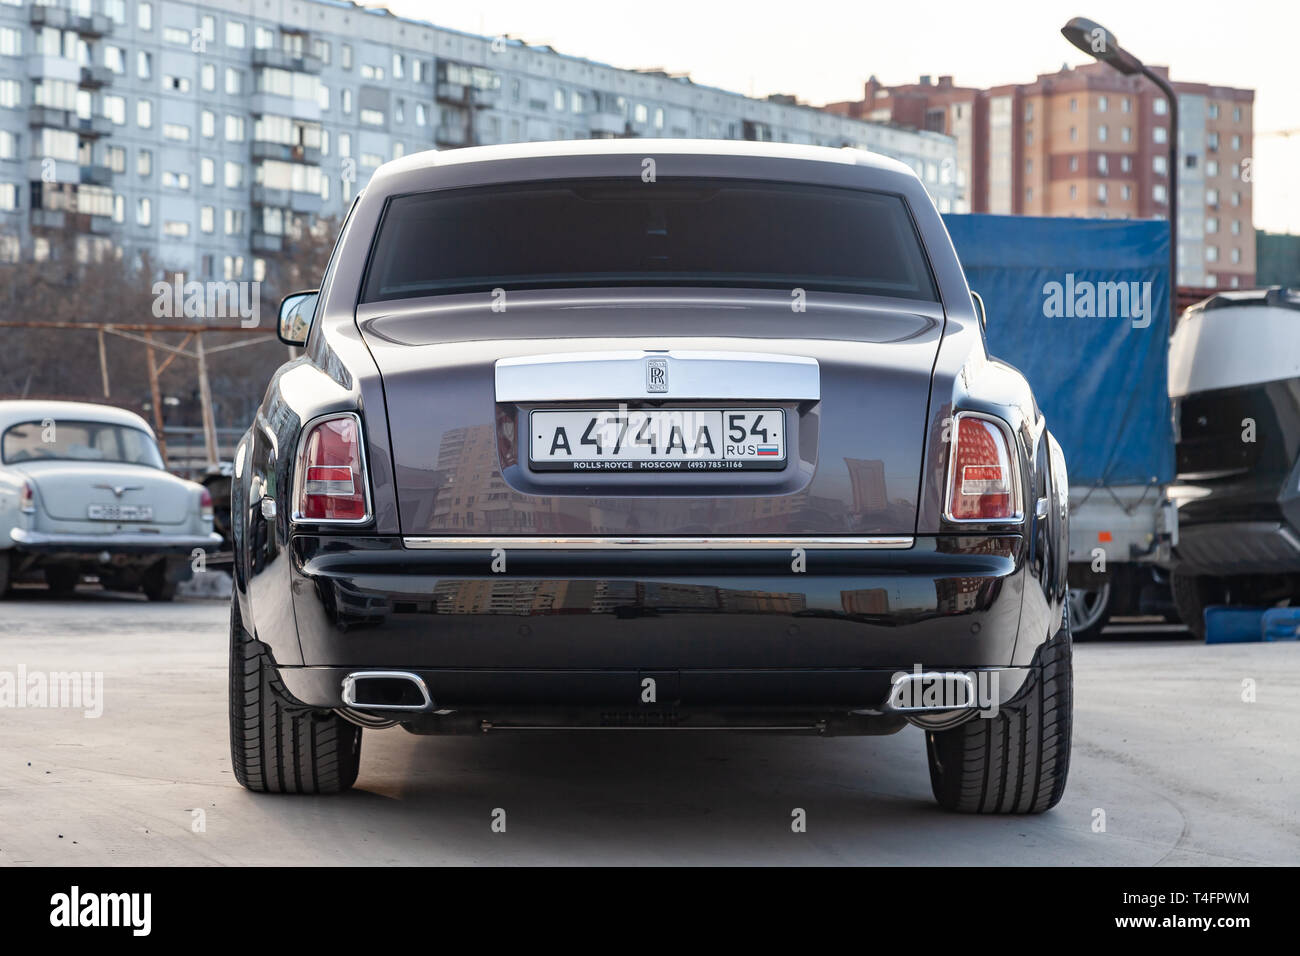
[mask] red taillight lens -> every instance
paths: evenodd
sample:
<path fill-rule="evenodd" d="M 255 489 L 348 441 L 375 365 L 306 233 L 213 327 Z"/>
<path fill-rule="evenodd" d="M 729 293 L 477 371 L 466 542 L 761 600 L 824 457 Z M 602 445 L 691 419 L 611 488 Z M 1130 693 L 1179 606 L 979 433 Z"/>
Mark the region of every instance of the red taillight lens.
<path fill-rule="evenodd" d="M 366 477 L 363 470 L 360 432 L 357 420 L 349 415 L 325 420 L 314 424 L 303 445 L 296 478 L 295 518 L 307 521 L 360 521 L 368 518 L 366 496 Z"/>
<path fill-rule="evenodd" d="M 209 490 L 205 487 L 200 488 L 200 507 L 201 519 L 206 520 L 213 520 L 213 500 Z"/>
<path fill-rule="evenodd" d="M 20 495 L 20 512 L 26 514 L 31 514 L 35 513 L 34 491 L 30 482 L 24 481 Z"/>
<path fill-rule="evenodd" d="M 996 423 L 987 419 L 958 415 L 950 460 L 948 517 L 958 520 L 994 520 L 1015 518 L 1019 514 L 1015 499 L 1015 468 L 1004 430 Z"/>

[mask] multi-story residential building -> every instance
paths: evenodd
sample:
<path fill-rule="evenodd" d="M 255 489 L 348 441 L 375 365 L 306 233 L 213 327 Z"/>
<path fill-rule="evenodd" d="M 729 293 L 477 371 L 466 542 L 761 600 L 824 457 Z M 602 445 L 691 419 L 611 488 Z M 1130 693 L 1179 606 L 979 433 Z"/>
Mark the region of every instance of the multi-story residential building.
<path fill-rule="evenodd" d="M 957 208 L 964 211 L 1055 216 L 1166 218 L 1169 210 L 1168 104 L 1160 90 L 1140 76 L 1125 76 L 1101 63 L 1039 75 L 1034 82 L 983 89 L 955 86 L 951 76 L 921 77 L 919 83 L 885 87 L 872 76 L 861 101 L 832 104 L 826 108 L 841 115 L 948 133 L 957 140 Z M 1253 90 L 1175 81 L 1179 104 L 1178 285 L 1241 288 L 1254 284 L 1255 260 L 1251 179 Z M 1155 69 L 1167 78 L 1167 67 Z"/>
<path fill-rule="evenodd" d="M 413 151 L 515 141 L 629 136 L 746 139 L 866 148 L 901 160 L 918 171 L 944 210 L 953 206 L 955 141 L 945 133 L 906 130 L 801 106 L 789 97 L 749 98 L 658 71 L 620 69 L 510 39 L 471 35 L 334 0 L 0 0 L 0 259 L 48 253 L 51 231 L 72 230 L 84 254 L 111 247 L 198 279 L 260 278 L 262 259 L 311 217 L 339 217 L 378 164 Z"/>

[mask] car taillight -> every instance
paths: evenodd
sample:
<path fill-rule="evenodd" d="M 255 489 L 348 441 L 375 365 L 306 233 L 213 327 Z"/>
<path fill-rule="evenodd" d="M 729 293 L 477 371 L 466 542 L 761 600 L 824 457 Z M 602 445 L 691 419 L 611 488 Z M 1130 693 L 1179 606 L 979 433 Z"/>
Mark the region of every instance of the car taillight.
<path fill-rule="evenodd" d="M 295 481 L 295 519 L 307 521 L 337 521 L 358 522 L 368 519 L 366 480 L 363 466 L 359 422 L 354 416 L 347 415 L 318 421 L 312 427 L 302 444 Z"/>
<path fill-rule="evenodd" d="M 20 495 L 20 511 L 25 514 L 34 514 L 36 510 L 33 487 L 30 482 L 24 481 Z"/>
<path fill-rule="evenodd" d="M 1019 518 L 1019 510 L 1015 498 L 1016 480 L 1014 460 L 1011 455 L 1006 434 L 997 422 L 967 414 L 958 414 L 956 422 L 949 461 L 948 485 L 949 489 L 947 517 L 961 521 L 1002 520 Z"/>
<path fill-rule="evenodd" d="M 209 521 L 213 520 L 214 515 L 213 508 L 213 500 L 209 490 L 205 487 L 201 487 L 200 492 L 200 512 L 202 520 Z"/>

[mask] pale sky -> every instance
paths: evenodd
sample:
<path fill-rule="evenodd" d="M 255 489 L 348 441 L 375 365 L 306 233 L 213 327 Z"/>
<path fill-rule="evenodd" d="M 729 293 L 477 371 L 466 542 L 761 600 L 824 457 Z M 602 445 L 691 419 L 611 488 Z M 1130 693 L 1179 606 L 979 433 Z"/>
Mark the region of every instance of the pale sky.
<path fill-rule="evenodd" d="M 898 2 L 827 0 L 753 0 L 744 4 L 706 0 L 459 0 L 451 3 L 428 0 L 365 0 L 365 5 L 386 7 L 400 15 L 486 36 L 505 34 L 624 68 L 656 67 L 689 72 L 696 82 L 748 94 L 791 93 L 812 104 L 860 98 L 863 81 L 873 73 L 886 84 L 913 82 L 922 74 L 952 74 L 957 84 L 983 87 L 1032 80 L 1038 74 L 1089 61 L 1058 33 L 1071 16 L 1086 16 L 1114 31 L 1122 45 L 1150 65 L 1168 65 L 1174 79 L 1255 89 L 1254 220 L 1263 229 L 1300 233 L 1300 148 L 1300 3 L 1295 0 L 1158 0 L 1001 0 L 905 0 Z M 1265 134 L 1293 129 L 1291 137 Z"/>

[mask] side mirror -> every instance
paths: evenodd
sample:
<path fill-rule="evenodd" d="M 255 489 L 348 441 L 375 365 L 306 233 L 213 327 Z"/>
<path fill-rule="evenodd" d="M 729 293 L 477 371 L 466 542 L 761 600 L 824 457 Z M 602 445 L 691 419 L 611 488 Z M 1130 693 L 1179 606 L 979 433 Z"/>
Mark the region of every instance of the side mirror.
<path fill-rule="evenodd" d="M 320 290 L 308 290 L 293 293 L 285 297 L 280 304 L 278 322 L 278 337 L 284 343 L 291 346 L 301 346 L 306 343 Z"/>
<path fill-rule="evenodd" d="M 972 290 L 971 296 L 976 314 L 982 329 L 986 330 L 987 326 L 987 319 L 985 305 L 981 296 Z"/>

